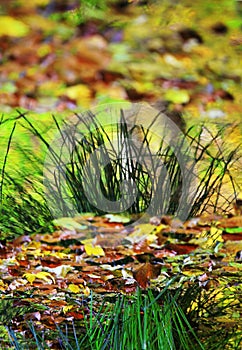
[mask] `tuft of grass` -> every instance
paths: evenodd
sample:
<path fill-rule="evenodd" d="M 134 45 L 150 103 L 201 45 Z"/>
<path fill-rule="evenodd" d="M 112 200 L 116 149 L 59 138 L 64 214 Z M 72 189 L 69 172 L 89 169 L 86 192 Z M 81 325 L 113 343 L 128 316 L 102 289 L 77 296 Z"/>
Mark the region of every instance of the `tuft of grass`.
<path fill-rule="evenodd" d="M 161 292 L 149 290 L 142 292 L 139 288 L 134 295 L 125 295 L 117 294 L 113 296 L 105 295 L 98 302 L 98 296 L 92 294 L 85 302 L 85 311 L 83 320 L 66 323 L 44 328 L 33 321 L 26 321 L 25 326 L 22 322 L 22 332 L 15 332 L 10 323 L 6 328 L 1 345 L 13 349 L 59 349 L 104 350 L 108 349 L 117 350 L 155 349 L 186 350 L 210 349 L 217 350 L 223 349 L 233 350 L 240 349 L 241 332 L 238 328 L 238 324 L 234 323 L 233 327 L 221 327 L 221 323 L 216 321 L 216 317 L 224 315 L 231 308 L 228 303 L 225 307 L 226 296 L 221 300 L 205 297 L 206 292 L 196 284 L 175 288 L 170 280 L 167 285 Z M 80 306 L 80 298 L 75 301 Z"/>
<path fill-rule="evenodd" d="M 25 113 L 18 112 L 15 123 L 21 123 L 21 126 L 45 148 L 51 164 L 44 163 L 33 149 L 23 150 L 18 144 L 19 150 L 26 161 L 26 168 L 19 173 L 17 165 L 10 167 L 11 145 L 14 140 L 14 126 L 6 145 L 5 157 L 2 166 L 0 182 L 1 219 L 0 228 L 2 232 L 21 234 L 25 231 L 32 232 L 46 227 L 50 229 L 50 223 L 53 214 L 57 217 L 70 216 L 84 212 L 93 212 L 99 215 L 106 213 L 104 204 L 107 202 L 111 210 L 130 214 L 147 212 L 151 215 L 169 214 L 177 215 L 180 205 L 188 208 L 190 217 L 206 212 L 213 213 L 228 213 L 232 203 L 241 189 L 231 170 L 241 156 L 239 146 L 227 149 L 223 134 L 227 126 L 219 126 L 214 134 L 204 124 L 193 126 L 185 134 L 181 134 L 172 145 L 168 145 L 162 140 L 154 152 L 154 136 L 149 127 L 145 129 L 142 125 L 128 125 L 120 108 L 119 121 L 112 124 L 108 131 L 95 114 L 76 114 L 77 124 L 60 125 L 57 118 L 53 117 L 53 122 L 59 135 L 57 145 L 52 145 Z M 197 181 L 192 184 L 193 188 L 184 191 L 184 186 L 194 177 Z M 48 190 L 44 192 L 43 179 L 43 167 L 51 176 L 45 179 L 44 185 Z M 187 165 L 185 173 L 179 158 L 179 154 Z M 230 193 L 224 192 L 224 183 L 229 183 Z M 208 140 L 204 139 L 204 133 L 210 134 Z M 137 139 L 138 134 L 139 142 L 130 142 Z M 15 167 L 15 175 L 11 173 Z M 156 121 L 150 121 L 150 126 Z M 84 130 L 79 129 L 80 124 Z M 188 190 L 192 190 L 193 196 Z"/>
<path fill-rule="evenodd" d="M 77 349 L 88 350 L 113 349 L 111 350 L 128 349 L 132 350 L 139 349 L 148 349 L 152 350 L 161 349 L 181 350 L 200 349 L 204 349 L 187 319 L 178 301 L 178 295 L 172 296 L 166 289 L 155 297 L 150 289 L 147 293 L 143 293 L 139 290 L 132 296 L 118 295 L 114 303 L 103 303 L 96 312 L 93 296 L 91 296 L 89 310 L 89 315 L 85 315 L 84 321 L 81 326 L 72 322 L 69 326 L 56 326 L 56 331 L 52 331 L 52 338 L 46 329 L 46 334 L 40 331 L 39 332 L 32 322 L 29 323 L 29 330 L 24 332 L 25 336 L 21 338 L 18 333 L 15 333 L 8 325 L 7 329 L 9 334 L 9 345 L 16 349 L 30 349 L 34 346 L 38 349 L 46 349 L 49 345 L 53 349 Z"/>

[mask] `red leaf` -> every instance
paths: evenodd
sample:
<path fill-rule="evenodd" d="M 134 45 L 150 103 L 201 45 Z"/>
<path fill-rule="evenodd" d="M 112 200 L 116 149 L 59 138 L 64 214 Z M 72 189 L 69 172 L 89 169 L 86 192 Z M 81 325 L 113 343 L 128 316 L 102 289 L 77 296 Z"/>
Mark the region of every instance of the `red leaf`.
<path fill-rule="evenodd" d="M 71 313 L 71 311 L 67 313 L 66 316 L 69 317 L 73 317 L 75 319 L 82 319 L 84 318 L 84 314 L 82 313 L 77 312 L 73 311 Z"/>

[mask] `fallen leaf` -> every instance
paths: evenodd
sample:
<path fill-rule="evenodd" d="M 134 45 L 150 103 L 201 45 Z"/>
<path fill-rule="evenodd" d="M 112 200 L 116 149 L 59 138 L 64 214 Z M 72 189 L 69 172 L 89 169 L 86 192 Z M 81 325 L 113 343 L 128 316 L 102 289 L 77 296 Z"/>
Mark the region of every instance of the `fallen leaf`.
<path fill-rule="evenodd" d="M 146 239 L 156 228 L 155 226 L 149 223 L 143 223 L 145 224 L 140 224 L 135 227 L 135 231 L 130 234 L 126 237 L 126 241 L 127 240 L 134 244 L 135 243 L 137 243 Z"/>
<path fill-rule="evenodd" d="M 73 267 L 69 265 L 60 265 L 62 266 L 53 267 L 55 268 L 45 267 L 45 269 L 51 273 L 55 273 L 55 274 L 58 278 L 62 277 L 60 278 L 65 278 L 67 276 L 68 272 L 72 271 L 73 269 Z"/>
<path fill-rule="evenodd" d="M 170 90 L 166 90 L 165 95 L 165 99 L 168 101 L 178 104 L 188 103 L 190 99 L 189 93 L 185 90 L 173 89 L 168 89 Z"/>
<path fill-rule="evenodd" d="M 83 107 L 87 107 L 90 105 L 91 99 L 91 91 L 88 86 L 87 86 L 83 84 L 79 84 L 67 88 L 64 94 L 70 98 L 71 99 L 76 101 L 78 105 L 85 106 Z"/>
<path fill-rule="evenodd" d="M 223 240 L 226 241 L 241 241 L 242 239 L 242 231 L 239 235 L 239 233 L 236 234 L 235 232 L 234 234 L 228 233 L 223 233 L 222 236 Z"/>
<path fill-rule="evenodd" d="M 56 257 L 54 256 L 46 256 L 42 258 L 40 258 L 41 264 L 41 265 L 45 267 L 54 268 L 61 265 L 62 263 L 62 261 Z"/>
<path fill-rule="evenodd" d="M 72 305 L 67 305 L 62 308 L 64 314 L 65 314 L 69 311 L 75 306 Z"/>
<path fill-rule="evenodd" d="M 149 285 L 150 279 L 154 279 L 158 277 L 160 273 L 161 267 L 160 265 L 155 265 L 148 262 L 144 263 L 146 264 L 142 264 L 142 266 L 132 273 L 135 279 L 138 283 L 141 288 L 146 289 Z"/>
<path fill-rule="evenodd" d="M 200 246 L 196 245 L 198 244 L 171 244 L 171 243 L 167 245 L 166 246 L 165 248 L 172 251 L 178 253 L 176 254 L 180 255 L 188 254 L 193 251 Z"/>
<path fill-rule="evenodd" d="M 88 243 L 84 245 L 84 248 L 87 254 L 87 255 L 92 256 L 92 255 L 97 256 L 105 256 L 105 253 L 101 246 L 96 245 L 96 246 L 91 245 L 93 244 Z"/>
<path fill-rule="evenodd" d="M 53 224 L 57 226 L 58 227 L 74 230 L 81 231 L 87 228 L 87 226 L 79 223 L 72 218 L 68 217 L 64 217 L 62 218 L 61 218 L 53 220 Z"/>
<path fill-rule="evenodd" d="M 54 278 L 51 274 L 47 272 L 41 271 L 42 272 L 34 273 L 26 273 L 22 276 L 25 277 L 31 284 L 37 279 L 43 280 L 49 283 L 50 282 L 56 283 Z"/>
<path fill-rule="evenodd" d="M 83 319 L 84 318 L 84 314 L 79 312 L 77 312 L 71 311 L 67 313 L 66 316 L 71 317 L 72 317 L 77 320 Z"/>
<path fill-rule="evenodd" d="M 80 293 L 81 290 L 79 286 L 75 284 L 69 284 L 68 289 L 72 292 L 78 294 L 76 293 Z"/>
<path fill-rule="evenodd" d="M 25 235 L 23 236 L 17 237 L 17 238 L 13 240 L 13 245 L 16 246 L 22 245 L 22 244 L 31 242 L 31 238 L 29 236 Z"/>
<path fill-rule="evenodd" d="M 5 36 L 3 35 L 17 37 L 22 37 L 28 34 L 29 30 L 29 28 L 26 24 L 21 21 L 9 16 L 0 16 L 0 36 Z"/>

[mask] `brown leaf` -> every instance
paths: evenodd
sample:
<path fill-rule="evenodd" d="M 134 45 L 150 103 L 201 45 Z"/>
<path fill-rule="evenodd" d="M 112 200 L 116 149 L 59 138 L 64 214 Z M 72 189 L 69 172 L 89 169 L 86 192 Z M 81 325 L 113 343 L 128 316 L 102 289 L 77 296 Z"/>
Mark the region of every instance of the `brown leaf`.
<path fill-rule="evenodd" d="M 173 257 L 177 255 L 178 254 L 174 251 L 173 251 L 166 249 L 160 249 L 162 250 L 157 250 L 154 252 L 154 256 L 157 258 L 169 257 Z"/>
<path fill-rule="evenodd" d="M 24 315 L 24 320 L 30 320 L 37 319 L 39 322 L 41 318 L 41 316 L 40 312 L 34 312 L 32 313 L 28 313 Z"/>
<path fill-rule="evenodd" d="M 29 267 L 30 263 L 31 262 L 27 259 L 18 259 L 17 257 L 16 261 L 17 260 L 21 268 L 22 267 Z"/>
<path fill-rule="evenodd" d="M 171 244 L 171 243 L 166 246 L 166 249 L 176 252 L 179 255 L 188 254 L 193 251 L 199 246 L 195 244 Z"/>
<path fill-rule="evenodd" d="M 164 232 L 160 232 L 155 235 L 158 237 L 157 244 L 160 246 L 164 245 L 165 243 L 168 239 L 169 238 L 162 233 Z"/>
<path fill-rule="evenodd" d="M 12 276 L 19 276 L 20 274 L 20 269 L 18 265 L 13 265 L 15 266 L 8 266 L 8 273 Z"/>
<path fill-rule="evenodd" d="M 57 258 L 58 257 L 52 256 L 46 256 L 42 258 L 40 258 L 41 264 L 41 265 L 45 267 L 54 268 L 59 266 L 62 265 L 62 260 Z"/>
<path fill-rule="evenodd" d="M 160 265 L 155 265 L 148 262 L 145 262 L 147 263 L 141 265 L 137 270 L 133 272 L 133 275 L 140 287 L 146 289 L 149 285 L 150 278 L 151 279 L 156 278 L 158 277 L 160 273 L 161 267 Z"/>

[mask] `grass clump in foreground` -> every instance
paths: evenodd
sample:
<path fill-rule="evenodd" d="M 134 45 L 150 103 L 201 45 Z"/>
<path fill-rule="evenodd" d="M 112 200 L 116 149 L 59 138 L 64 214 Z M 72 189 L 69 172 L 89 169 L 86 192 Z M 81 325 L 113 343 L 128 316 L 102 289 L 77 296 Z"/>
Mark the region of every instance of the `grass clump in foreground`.
<path fill-rule="evenodd" d="M 97 300 L 100 296 L 91 296 L 87 301 L 83 300 L 83 309 L 80 313 L 80 321 L 71 321 L 67 323 L 44 328 L 36 321 L 26 321 L 26 325 L 21 325 L 22 331 L 14 332 L 10 324 L 4 329 L 1 345 L 10 349 L 49 349 L 106 350 L 135 350 L 139 349 L 160 350 L 203 350 L 240 349 L 240 340 L 241 334 L 236 333 L 235 326 L 229 329 L 217 328 L 207 326 L 205 333 L 200 331 L 207 324 L 194 316 L 201 311 L 199 306 L 191 308 L 193 302 L 198 301 L 202 294 L 201 288 L 195 285 L 182 289 L 170 290 L 166 288 L 160 292 L 149 291 L 143 292 L 139 290 L 133 295 L 105 295 L 101 302 Z M 206 310 L 210 315 L 211 321 L 216 316 L 222 315 L 225 310 L 215 302 L 214 306 Z M 80 299 L 75 301 L 80 305 Z"/>
<path fill-rule="evenodd" d="M 36 330 L 32 322 L 29 325 L 29 333 L 32 339 L 24 342 L 24 337 L 20 337 L 9 329 L 9 334 L 11 338 L 10 344 L 15 349 L 27 349 L 31 348 L 30 342 L 36 345 L 38 349 L 45 349 L 46 347 L 66 349 L 148 349 L 194 349 L 196 343 L 196 348 L 203 349 L 195 335 L 175 297 L 167 296 L 161 301 L 162 306 L 159 305 L 150 290 L 147 295 L 142 295 L 139 290 L 136 295 L 132 297 L 118 296 L 114 303 L 110 303 L 105 307 L 104 303 L 97 311 L 92 299 L 90 300 L 89 313 L 85 318 L 81 326 L 72 325 L 72 329 L 57 326 L 56 332 L 47 333 L 45 336 Z M 50 339 L 50 333 L 55 336 Z M 83 331 L 80 337 L 80 329 Z"/>

